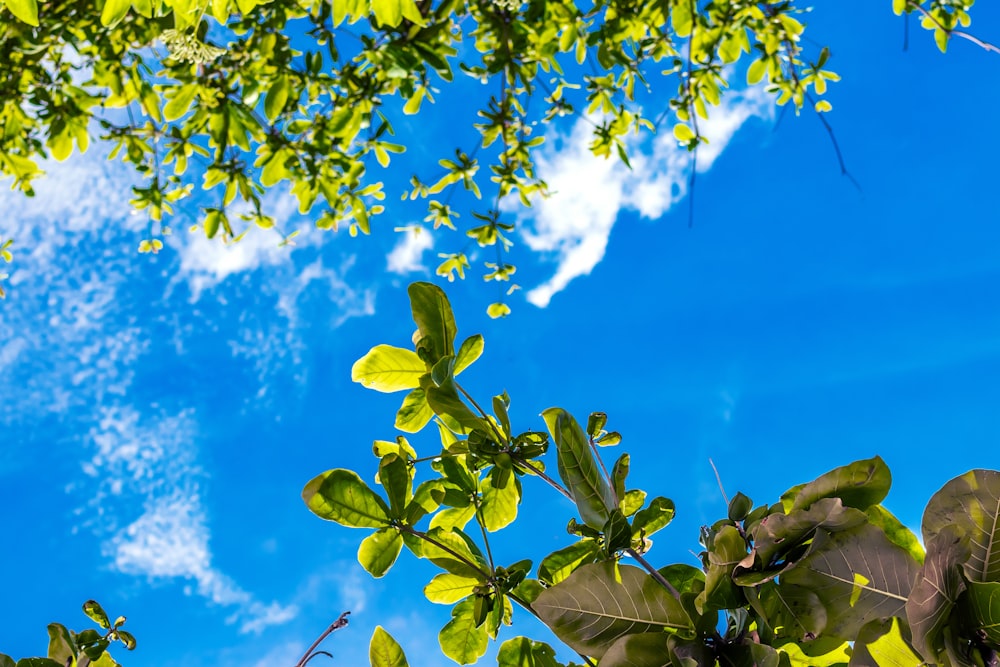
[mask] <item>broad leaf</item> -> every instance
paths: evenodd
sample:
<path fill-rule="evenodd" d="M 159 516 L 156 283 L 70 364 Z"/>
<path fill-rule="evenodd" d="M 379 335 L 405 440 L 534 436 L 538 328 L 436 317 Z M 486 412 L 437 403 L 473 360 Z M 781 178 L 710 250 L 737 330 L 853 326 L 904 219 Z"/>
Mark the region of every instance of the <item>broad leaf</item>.
<path fill-rule="evenodd" d="M 107 614 L 100 604 L 94 600 L 89 600 L 83 604 L 83 610 L 86 615 L 103 629 L 111 629 L 111 623 Z"/>
<path fill-rule="evenodd" d="M 582 520 L 589 526 L 600 531 L 610 515 L 609 508 L 616 507 L 612 492 L 607 482 L 601 475 L 585 434 L 574 418 L 561 408 L 551 408 L 544 411 L 542 415 L 557 446 L 558 473 L 573 497 Z"/>
<path fill-rule="evenodd" d="M 475 604 L 475 596 L 470 596 L 457 604 L 452 611 L 452 618 L 442 629 L 438 635 L 439 643 L 444 654 L 462 665 L 474 663 L 485 653 L 488 642 L 485 624 L 477 626 L 474 610 Z"/>
<path fill-rule="evenodd" d="M 359 562 L 365 570 L 375 578 L 379 578 L 385 575 L 397 559 L 403 545 L 403 541 L 399 531 L 391 527 L 387 527 L 379 530 L 365 538 L 360 544 L 357 556 Z"/>
<path fill-rule="evenodd" d="M 471 541 L 466 539 L 459 529 L 446 530 L 441 528 L 433 528 L 426 533 L 427 539 L 423 539 L 412 536 L 404 542 L 417 557 L 431 560 L 434 564 L 448 572 L 464 577 L 485 581 L 487 568 L 484 557 L 470 548 Z"/>
<path fill-rule="evenodd" d="M 919 667 L 924 663 L 903 636 L 899 618 L 895 617 L 890 619 L 873 621 L 863 627 L 857 638 L 849 666 L 854 667 Z"/>
<path fill-rule="evenodd" d="M 628 634 L 613 643 L 600 660 L 600 667 L 670 667 L 671 663 L 669 652 L 668 642 L 670 635 L 662 631 L 634 634 Z"/>
<path fill-rule="evenodd" d="M 454 354 L 454 341 L 457 330 L 453 314 L 445 293 L 438 286 L 425 282 L 415 282 L 408 287 L 413 318 L 421 337 L 430 340 L 434 347 L 426 361 L 432 365 L 442 357 Z"/>
<path fill-rule="evenodd" d="M 420 387 L 420 377 L 427 373 L 427 367 L 414 351 L 387 345 L 376 345 L 352 366 L 352 381 L 360 383 L 367 388 L 386 393 L 390 393 Z"/>
<path fill-rule="evenodd" d="M 562 667 L 555 659 L 555 651 L 546 643 L 532 640 L 526 637 L 521 636 L 503 642 L 497 654 L 497 663 L 502 667 Z"/>
<path fill-rule="evenodd" d="M 371 667 L 409 667 L 403 650 L 393 637 L 379 625 L 374 629 L 369 648 L 369 659 Z"/>
<path fill-rule="evenodd" d="M 408 433 L 416 433 L 423 429 L 430 421 L 434 417 L 434 413 L 427 401 L 424 390 L 418 387 L 408 393 L 397 413 L 395 423 L 395 428 Z"/>
<path fill-rule="evenodd" d="M 0 7 L 6 6 L 16 18 L 33 26 L 38 26 L 38 9 L 37 0 L 3 0 Z"/>
<path fill-rule="evenodd" d="M 482 517 L 487 530 L 491 532 L 498 531 L 513 522 L 517 517 L 520 494 L 518 490 L 518 484 L 511 477 L 504 488 L 495 488 L 490 482 L 483 485 L 481 508 Z M 496 474 L 494 470 L 491 474 Z"/>
<path fill-rule="evenodd" d="M 871 459 L 858 461 L 835 469 L 804 485 L 794 488 L 782 496 L 782 502 L 787 509 L 805 509 L 822 498 L 840 498 L 845 506 L 864 510 L 881 502 L 886 496 L 891 485 L 891 473 L 882 458 L 877 456 Z"/>
<path fill-rule="evenodd" d="M 769 582 L 760 588 L 759 597 L 766 616 L 766 622 L 777 635 L 783 637 L 789 637 L 801 642 L 810 636 L 819 636 L 827 625 L 827 612 L 817 595 L 809 589 L 783 582 L 779 585 Z"/>
<path fill-rule="evenodd" d="M 452 604 L 472 594 L 473 588 L 479 584 L 479 580 L 448 573 L 442 573 L 437 575 L 424 587 L 424 593 L 428 600 L 434 603 L 445 604 Z"/>
<path fill-rule="evenodd" d="M 490 432 L 487 423 L 476 415 L 461 399 L 453 382 L 449 381 L 439 387 L 433 385 L 428 376 L 423 382 L 423 387 L 429 405 L 435 414 L 451 420 L 458 429 L 466 432 L 470 432 L 477 429 L 486 433 Z"/>
<path fill-rule="evenodd" d="M 913 646 L 930 662 L 935 662 L 944 648 L 943 631 L 948 624 L 956 602 L 966 586 L 961 574 L 962 564 L 968 559 L 970 552 L 968 540 L 962 537 L 955 527 L 947 527 L 937 533 L 928 546 L 926 558 L 911 592 L 905 608 L 907 619 L 913 635 Z"/>
<path fill-rule="evenodd" d="M 101 22 L 104 26 L 114 26 L 124 18 L 130 9 L 132 4 L 131 0 L 104 0 L 100 18 Z"/>
<path fill-rule="evenodd" d="M 960 536 L 969 538 L 970 556 L 964 567 L 965 576 L 973 582 L 1000 582 L 1000 472 L 980 469 L 973 470 L 950 481 L 930 498 L 923 516 L 922 529 L 925 543 L 929 544 L 936 535 L 947 527 L 954 526 Z"/>
<path fill-rule="evenodd" d="M 693 630 L 693 624 L 679 601 L 651 577 L 636 567 L 605 562 L 581 566 L 562 582 L 544 591 L 532 605 L 540 617 L 560 639 L 582 654 L 601 657 L 621 636 L 667 629 L 689 632 Z"/>
<path fill-rule="evenodd" d="M 881 505 L 876 505 L 869 508 L 866 512 L 869 522 L 881 529 L 892 542 L 905 549 L 920 564 L 924 563 L 925 553 L 924 548 L 917 536 L 891 513 Z"/>
<path fill-rule="evenodd" d="M 372 9 L 378 22 L 384 26 L 397 27 L 404 18 L 418 25 L 424 25 L 425 21 L 414 0 L 371 0 Z"/>
<path fill-rule="evenodd" d="M 384 501 L 371 490 L 354 471 L 342 469 L 334 469 L 317 476 L 306 485 L 302 493 L 303 499 L 311 511 L 321 518 L 333 521 L 349 527 L 381 528 L 389 525 L 389 510 Z"/>
<path fill-rule="evenodd" d="M 819 530 L 807 554 L 792 567 L 781 574 L 781 585 L 790 584 L 811 589 L 820 599 L 827 612 L 827 625 L 823 634 L 853 640 L 860 628 L 871 620 L 902 614 L 919 566 L 910 554 L 888 540 L 881 530 L 867 523 L 852 529 L 835 533 Z"/>

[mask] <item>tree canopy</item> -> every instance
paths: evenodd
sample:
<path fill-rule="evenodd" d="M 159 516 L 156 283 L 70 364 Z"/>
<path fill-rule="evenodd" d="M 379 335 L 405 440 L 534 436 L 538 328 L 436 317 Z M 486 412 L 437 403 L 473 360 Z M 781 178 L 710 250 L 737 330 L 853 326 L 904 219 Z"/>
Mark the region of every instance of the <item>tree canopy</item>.
<path fill-rule="evenodd" d="M 632 132 L 670 131 L 695 161 L 705 139 L 698 126 L 723 99 L 734 77 L 765 86 L 778 105 L 827 113 L 826 85 L 836 80 L 829 49 L 806 39 L 805 7 L 794 2 L 600 0 L 583 6 L 570 1 L 338 0 L 232 0 L 105 0 L 98 8 L 77 0 L 4 0 L 0 5 L 17 18 L 0 24 L 0 53 L 6 68 L 0 86 L 0 174 L 30 197 L 44 158 L 65 159 L 99 141 L 110 145 L 110 157 L 129 163 L 144 180 L 133 188 L 132 205 L 150 220 L 139 252 L 159 252 L 172 213 L 185 204 L 198 211 L 196 229 L 223 242 L 239 240 L 251 227 L 282 229 L 261 198 L 269 188 L 286 186 L 319 228 L 366 234 L 390 201 L 400 197 L 426 200 L 428 226 L 462 231 L 481 246 L 496 246 L 496 259 L 483 263 L 483 278 L 508 283 L 515 270 L 506 253 L 512 222 L 501 217 L 500 203 L 510 196 L 526 206 L 547 187 L 536 171 L 534 153 L 544 140 L 536 126 L 566 115 L 586 116 L 594 125 L 590 148 L 596 155 L 629 161 L 625 138 Z M 438 89 L 458 84 L 456 76 L 484 82 L 467 117 L 452 120 L 475 128 L 479 138 L 468 145 L 442 146 L 404 191 L 387 191 L 380 174 L 408 144 L 408 137 L 395 135 L 392 123 L 402 115 L 427 113 Z M 965 37 L 993 50 L 966 32 L 972 0 L 892 0 L 892 10 L 903 16 L 917 15 L 943 52 L 953 36 Z M 463 276 L 470 262 L 457 241 L 437 270 L 441 276 Z M 450 200 L 453 188 L 465 189 L 484 201 L 462 217 Z M 10 261 L 9 239 L 0 239 L 5 260 Z M 504 314 L 506 307 L 497 303 L 491 313 Z"/>

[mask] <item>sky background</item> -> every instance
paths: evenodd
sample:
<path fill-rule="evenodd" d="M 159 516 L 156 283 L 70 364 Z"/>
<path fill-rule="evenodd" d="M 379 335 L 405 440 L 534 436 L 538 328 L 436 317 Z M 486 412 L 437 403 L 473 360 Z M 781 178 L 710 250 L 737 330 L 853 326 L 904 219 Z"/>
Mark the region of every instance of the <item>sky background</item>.
<path fill-rule="evenodd" d="M 632 170 L 585 154 L 586 138 L 571 118 L 549 129 L 539 168 L 557 194 L 531 211 L 506 211 L 519 224 L 513 256 L 522 290 L 511 297 L 512 317 L 493 322 L 483 312 L 496 293 L 476 275 L 446 287 L 455 305 L 460 337 L 484 333 L 486 353 L 462 379 L 481 398 L 508 390 L 516 429 L 542 429 L 541 410 L 558 404 L 584 420 L 590 411 L 605 410 L 633 460 L 631 485 L 675 500 L 678 518 L 657 538 L 651 561 L 695 563 L 698 527 L 726 513 L 708 458 L 714 459 L 728 494 L 740 490 L 763 503 L 837 465 L 880 453 L 896 477 L 886 505 L 914 529 L 929 496 L 949 479 L 973 467 L 1000 468 L 1000 237 L 997 177 L 1000 58 L 958 40 L 944 56 L 915 25 L 904 53 L 902 24 L 884 2 L 826 2 L 809 17 L 811 39 L 834 47 L 830 66 L 845 79 L 831 89 L 831 121 L 858 189 L 841 175 L 826 132 L 811 112 L 778 118 L 760 92 L 738 85 L 705 129 L 714 142 L 701 154 L 693 227 L 689 228 L 685 158 L 665 135 L 635 144 Z M 371 440 L 394 438 L 393 417 L 402 395 L 379 395 L 350 382 L 350 365 L 376 343 L 407 345 L 413 328 L 404 290 L 409 281 L 432 279 L 437 253 L 458 247 L 457 237 L 398 234 L 392 228 L 420 222 L 422 211 L 393 202 L 367 239 L 315 231 L 281 192 L 268 200 L 285 229 L 305 229 L 291 251 L 263 232 L 229 249 L 185 231 L 183 218 L 158 257 L 135 253 L 145 222 L 127 211 L 132 174 L 102 158 L 100 148 L 51 166 L 34 200 L 0 192 L 0 235 L 15 238 L 16 261 L 0 313 L 0 475 L 4 544 L 0 562 L 0 651 L 19 657 L 45 653 L 47 622 L 87 627 L 80 603 L 97 597 L 113 617 L 124 613 L 140 649 L 116 656 L 128 667 L 292 666 L 309 643 L 343 610 L 352 610 L 351 625 L 324 644 L 339 665 L 365 664 L 371 629 L 381 623 L 401 642 L 414 666 L 447 665 L 435 642 L 449 609 L 423 601 L 421 589 L 435 571 L 405 554 L 384 580 L 372 581 L 355 562 L 356 547 L 366 533 L 323 522 L 306 511 L 299 494 L 306 481 L 330 467 L 353 468 L 371 482 L 375 469 Z M 529 481 L 519 524 L 500 535 L 498 560 L 539 559 L 571 541 L 564 528 L 574 509 L 547 488 Z M 448 155 L 458 107 L 444 99 L 430 115 L 396 125 L 413 143 L 390 187 L 424 161 Z M 985 3 L 973 13 L 975 34 L 1000 42 L 1000 8 Z M 500 636 L 547 636 L 527 615 Z M 434 452 L 435 440 L 416 438 L 419 451 Z"/>

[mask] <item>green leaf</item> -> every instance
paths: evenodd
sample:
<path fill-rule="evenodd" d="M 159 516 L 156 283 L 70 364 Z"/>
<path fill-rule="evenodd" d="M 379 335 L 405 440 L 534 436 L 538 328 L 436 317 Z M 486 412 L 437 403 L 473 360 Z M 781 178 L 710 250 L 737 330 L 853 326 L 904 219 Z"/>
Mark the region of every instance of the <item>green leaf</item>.
<path fill-rule="evenodd" d="M 434 413 L 427 401 L 425 391 L 419 387 L 412 390 L 405 398 L 396 415 L 395 426 L 398 429 L 408 433 L 416 433 L 423 429 L 433 417 Z"/>
<path fill-rule="evenodd" d="M 417 557 L 427 559 L 447 572 L 463 577 L 475 579 L 481 582 L 485 579 L 484 573 L 488 569 L 481 555 L 473 552 L 469 542 L 458 528 L 445 529 L 436 527 L 428 530 L 426 534 L 429 539 L 413 538 L 406 541 L 407 545 Z"/>
<path fill-rule="evenodd" d="M 543 592 L 532 606 L 539 616 L 559 638 L 579 653 L 600 658 L 621 636 L 667 629 L 689 632 L 693 630 L 693 624 L 679 601 L 647 574 L 633 566 L 605 562 L 581 566 L 565 580 Z"/>
<path fill-rule="evenodd" d="M 36 0 L 3 0 L 1 4 L 6 6 L 16 18 L 33 26 L 38 26 L 38 8 Z"/>
<path fill-rule="evenodd" d="M 523 636 L 519 636 L 502 643 L 497 654 L 497 664 L 502 667 L 563 667 L 556 661 L 554 648 L 543 642 L 535 641 Z"/>
<path fill-rule="evenodd" d="M 412 497 L 412 467 L 401 456 L 390 454 L 381 459 L 379 467 L 379 481 L 385 490 L 390 502 L 391 517 L 400 518 Z"/>
<path fill-rule="evenodd" d="M 427 373 L 427 367 L 417 354 L 407 349 L 386 345 L 376 345 L 352 366 L 352 380 L 370 389 L 385 393 L 391 393 L 403 390 L 420 387 L 420 378 Z"/>
<path fill-rule="evenodd" d="M 869 508 L 866 512 L 869 523 L 880 528 L 892 542 L 906 550 L 920 565 L 924 562 L 925 550 L 917 536 L 891 513 L 881 505 L 876 505 Z"/>
<path fill-rule="evenodd" d="M 68 629 L 62 625 L 57 623 L 50 623 L 47 628 L 49 637 L 48 653 L 48 657 L 64 665 L 72 664 L 76 658 L 76 647 L 72 637 Z"/>
<path fill-rule="evenodd" d="M 822 498 L 806 509 L 791 510 L 787 515 L 777 512 L 768 516 L 766 521 L 761 521 L 752 533 L 754 545 L 753 555 L 755 567 L 767 568 L 776 562 L 782 560 L 786 554 L 811 538 L 815 531 L 821 528 L 833 531 L 839 531 L 865 523 L 866 515 L 860 511 L 845 507 L 839 498 Z M 740 565 L 747 566 L 747 562 Z"/>
<path fill-rule="evenodd" d="M 16 667 L 66 667 L 62 664 L 49 658 L 34 657 L 32 658 L 23 658 L 17 661 Z"/>
<path fill-rule="evenodd" d="M 435 576 L 424 588 L 424 594 L 430 602 L 441 604 L 452 604 L 473 594 L 473 588 L 479 584 L 479 580 L 449 573 L 442 573 Z"/>
<path fill-rule="evenodd" d="M 752 500 L 741 492 L 737 492 L 730 502 L 728 508 L 728 518 L 733 521 L 740 521 L 744 520 L 753 508 Z"/>
<path fill-rule="evenodd" d="M 638 511 L 633 520 L 633 536 L 641 534 L 647 537 L 667 526 L 675 516 L 675 507 L 672 500 L 662 497 L 655 497 L 647 507 Z"/>
<path fill-rule="evenodd" d="M 454 354 L 454 341 L 457 331 L 453 313 L 445 293 L 438 286 L 425 282 L 415 282 L 408 287 L 413 319 L 417 326 L 421 338 L 432 342 L 433 349 L 425 360 L 431 367 L 442 357 Z"/>
<path fill-rule="evenodd" d="M 696 138 L 694 131 L 686 124 L 682 123 L 674 125 L 673 133 L 678 142 L 687 143 Z"/>
<path fill-rule="evenodd" d="M 393 637 L 380 626 L 376 626 L 369 645 L 369 659 L 371 667 L 409 667 L 403 650 Z"/>
<path fill-rule="evenodd" d="M 827 611 L 817 595 L 809 589 L 782 582 L 780 586 L 772 582 L 768 582 L 760 587 L 759 599 L 766 614 L 767 622 L 775 632 L 779 632 L 783 635 L 803 639 L 808 636 L 819 636 L 827 625 Z"/>
<path fill-rule="evenodd" d="M 359 562 L 365 570 L 375 578 L 380 578 L 385 575 L 397 559 L 403 544 L 402 538 L 398 530 L 392 527 L 387 527 L 378 530 L 364 539 L 360 544 L 357 556 Z"/>
<path fill-rule="evenodd" d="M 279 76 L 271 86 L 265 98 L 264 105 L 265 114 L 269 120 L 274 121 L 286 106 L 290 92 L 290 84 L 288 76 Z"/>
<path fill-rule="evenodd" d="M 1000 582 L 969 582 L 965 606 L 968 611 L 970 626 L 976 630 L 985 640 L 994 646 L 1000 646 Z"/>
<path fill-rule="evenodd" d="M 979 469 L 970 471 L 950 481 L 931 497 L 925 509 L 922 524 L 922 530 L 925 543 L 929 544 L 936 535 L 949 526 L 953 526 L 960 536 L 968 538 L 971 551 L 970 558 L 964 565 L 965 576 L 972 582 L 1000 582 L 1000 472 Z"/>
<path fill-rule="evenodd" d="M 731 525 L 725 525 L 715 534 L 711 547 L 707 552 L 707 561 L 705 590 L 700 594 L 696 603 L 702 613 L 707 610 L 732 609 L 743 606 L 746 602 L 740 589 L 733 581 L 732 576 L 734 569 L 747 555 L 747 544 L 737 528 Z"/>
<path fill-rule="evenodd" d="M 541 413 L 557 447 L 558 473 L 573 497 L 582 520 L 589 526 L 600 531 L 610 515 L 610 509 L 616 506 L 611 489 L 601 474 L 591 451 L 588 439 L 575 419 L 564 410 L 557 408 L 550 408 Z"/>
<path fill-rule="evenodd" d="M 807 554 L 792 567 L 781 574 L 781 583 L 801 586 L 812 590 L 820 599 L 828 614 L 828 622 L 824 635 L 853 640 L 860 628 L 871 620 L 902 614 L 919 566 L 910 554 L 890 541 L 880 529 L 864 523 L 849 530 L 832 533 L 825 530 L 818 530 Z"/>
<path fill-rule="evenodd" d="M 849 662 L 851 654 L 851 647 L 849 643 L 836 638 L 823 637 L 810 641 L 792 641 L 776 646 L 780 653 L 784 654 L 789 667 L 841 667 Z"/>
<path fill-rule="evenodd" d="M 16 667 L 15 661 L 9 656 L 4 654 L 0 654 L 0 667 Z"/>
<path fill-rule="evenodd" d="M 83 605 L 83 610 L 86 615 L 103 629 L 109 629 L 112 627 L 108 616 L 99 603 L 94 600 L 88 600 Z"/>
<path fill-rule="evenodd" d="M 431 382 L 425 382 L 423 387 L 429 404 L 434 413 L 442 417 L 450 418 L 455 424 L 456 429 L 463 429 L 468 432 L 479 430 L 486 433 L 490 432 L 488 425 L 472 411 L 461 399 L 453 382 L 450 381 L 437 388 Z M 453 425 L 449 421 L 449 427 Z"/>
<path fill-rule="evenodd" d="M 365 484 L 355 472 L 343 469 L 334 469 L 317 476 L 304 487 L 302 494 L 303 499 L 310 510 L 319 517 L 350 527 L 382 528 L 389 524 L 389 509 L 384 501 Z"/>
<path fill-rule="evenodd" d="M 670 635 L 661 631 L 626 635 L 613 643 L 600 660 L 600 667 L 670 667 L 672 663 L 668 650 L 668 642 Z"/>
<path fill-rule="evenodd" d="M 484 337 L 480 334 L 476 334 L 463 341 L 456 355 L 454 369 L 454 375 L 458 375 L 481 356 L 484 348 Z"/>
<path fill-rule="evenodd" d="M 166 121 L 175 121 L 185 115 L 190 108 L 192 102 L 199 88 L 198 84 L 187 84 L 173 89 L 173 94 L 163 108 L 163 116 Z"/>
<path fill-rule="evenodd" d="M 500 530 L 514 521 L 517 516 L 520 497 L 518 486 L 511 478 L 503 488 L 496 488 L 491 484 L 485 484 L 482 493 L 481 510 L 483 521 L 487 530 L 493 532 Z M 495 468 L 490 474 L 496 474 Z"/>
<path fill-rule="evenodd" d="M 125 17 L 131 7 L 131 0 L 105 0 L 103 6 L 101 14 L 101 24 L 108 27 L 115 25 Z"/>
<path fill-rule="evenodd" d="M 898 16 L 902 15 L 902 13 L 907 9 L 908 0 L 893 0 L 893 12 Z"/>
<path fill-rule="evenodd" d="M 457 604 L 452 611 L 452 618 L 442 629 L 438 635 L 439 643 L 444 654 L 462 665 L 471 664 L 477 661 L 486 651 L 488 640 L 485 624 L 477 624 L 474 611 L 475 601 L 475 596 L 470 596 Z"/>
<path fill-rule="evenodd" d="M 550 585 L 555 585 L 565 580 L 581 564 L 590 563 L 597 559 L 602 551 L 599 545 L 594 539 L 584 539 L 547 555 L 541 562 L 538 571 L 539 579 Z"/>
<path fill-rule="evenodd" d="M 425 22 L 414 0 L 372 0 L 372 10 L 378 22 L 385 26 L 397 27 L 404 18 L 418 25 L 423 26 Z"/>
<path fill-rule="evenodd" d="M 906 617 L 913 634 L 913 646 L 931 663 L 937 662 L 939 653 L 944 650 L 945 644 L 943 634 L 950 621 L 954 607 L 959 597 L 966 588 L 966 583 L 962 576 L 962 567 L 971 554 L 969 539 L 962 535 L 958 527 L 946 526 L 937 532 L 927 546 L 927 555 L 905 606 Z"/>
<path fill-rule="evenodd" d="M 872 621 L 863 627 L 854 643 L 854 648 L 849 665 L 853 667 L 919 667 L 924 663 L 903 636 L 899 619 L 895 617 L 889 619 L 883 619 Z"/>
<path fill-rule="evenodd" d="M 794 488 L 782 496 L 782 502 L 787 511 L 791 509 L 806 509 L 819 499 L 835 497 L 840 498 L 845 506 L 864 510 L 881 502 L 886 496 L 891 485 L 891 473 L 882 458 L 877 456 L 871 459 L 858 461 L 835 469 L 821 476 L 814 481 L 799 487 Z"/>

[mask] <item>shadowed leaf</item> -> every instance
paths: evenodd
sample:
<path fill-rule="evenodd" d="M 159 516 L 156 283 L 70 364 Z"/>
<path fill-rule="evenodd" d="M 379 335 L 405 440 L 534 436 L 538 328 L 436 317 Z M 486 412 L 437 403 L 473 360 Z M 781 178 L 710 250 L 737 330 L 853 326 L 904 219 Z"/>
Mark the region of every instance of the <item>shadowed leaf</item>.
<path fill-rule="evenodd" d="M 557 447 L 558 472 L 573 497 L 582 520 L 590 527 L 599 530 L 603 528 L 610 514 L 609 509 L 615 506 L 612 490 L 600 473 L 583 430 L 572 416 L 560 408 L 551 408 L 544 411 L 542 415 Z"/>
<path fill-rule="evenodd" d="M 905 611 L 913 636 L 913 643 L 918 652 L 933 663 L 945 646 L 942 635 L 959 595 L 965 590 L 965 583 L 961 575 L 961 566 L 968 558 L 970 552 L 968 543 L 954 527 L 947 527 L 939 532 L 928 545 L 927 555 L 906 605 Z"/>
<path fill-rule="evenodd" d="M 882 458 L 877 456 L 871 459 L 858 461 L 835 469 L 804 485 L 791 489 L 782 496 L 782 502 L 787 509 L 805 509 L 822 498 L 840 498 L 845 506 L 863 510 L 882 501 L 886 496 L 891 485 L 891 473 Z"/>
<path fill-rule="evenodd" d="M 560 639 L 582 654 L 600 657 L 623 635 L 649 632 L 669 628 L 685 632 L 693 630 L 692 622 L 680 603 L 643 571 L 631 566 L 605 562 L 586 565 L 579 568 L 564 581 L 544 591 L 533 604 L 540 617 Z"/>
<path fill-rule="evenodd" d="M 950 481 L 931 497 L 924 512 L 922 528 L 925 543 L 929 545 L 938 532 L 953 526 L 960 536 L 969 538 L 970 556 L 964 564 L 964 573 L 971 582 L 1000 582 L 1000 472 L 980 469 L 970 471 Z"/>

